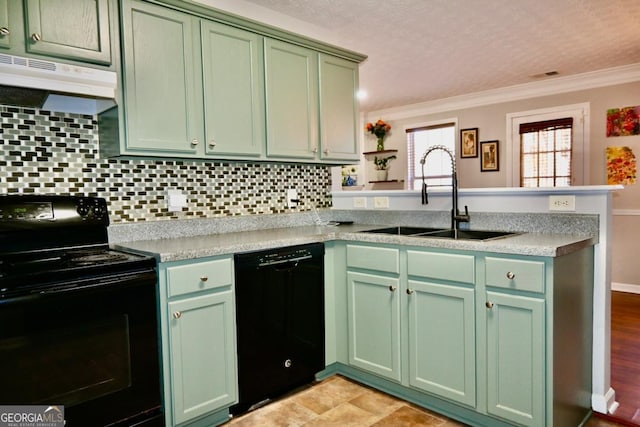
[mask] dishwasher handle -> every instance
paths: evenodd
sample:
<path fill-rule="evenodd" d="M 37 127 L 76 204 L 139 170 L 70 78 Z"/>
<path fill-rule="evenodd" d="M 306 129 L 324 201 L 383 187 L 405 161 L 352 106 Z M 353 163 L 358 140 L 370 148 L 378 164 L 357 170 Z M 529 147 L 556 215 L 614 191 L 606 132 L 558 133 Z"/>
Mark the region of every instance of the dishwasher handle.
<path fill-rule="evenodd" d="M 309 259 L 313 258 L 312 257 L 312 255 L 305 255 L 307 256 L 295 257 L 297 258 L 280 259 L 276 259 L 263 262 L 258 264 L 258 268 L 266 267 L 271 266 L 278 265 L 282 265 L 288 263 L 296 263 L 296 265 L 301 261 Z"/>

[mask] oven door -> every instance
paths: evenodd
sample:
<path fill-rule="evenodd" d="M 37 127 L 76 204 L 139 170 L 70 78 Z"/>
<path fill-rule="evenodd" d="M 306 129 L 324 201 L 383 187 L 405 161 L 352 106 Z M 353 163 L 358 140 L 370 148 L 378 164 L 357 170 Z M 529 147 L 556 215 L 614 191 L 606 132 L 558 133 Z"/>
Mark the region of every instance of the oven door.
<path fill-rule="evenodd" d="M 0 301 L 0 376 L 2 384 L 0 395 L 0 404 L 21 404 L 64 405 L 67 426 L 145 425 L 162 425 L 156 290 L 157 286 L 155 270 L 107 278 L 86 280 L 55 286 L 43 291 Z"/>

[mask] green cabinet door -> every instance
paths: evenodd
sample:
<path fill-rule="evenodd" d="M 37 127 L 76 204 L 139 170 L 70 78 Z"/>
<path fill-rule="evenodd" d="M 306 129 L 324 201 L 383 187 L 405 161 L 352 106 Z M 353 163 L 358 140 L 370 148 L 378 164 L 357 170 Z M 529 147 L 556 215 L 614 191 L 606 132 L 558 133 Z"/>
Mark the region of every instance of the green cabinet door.
<path fill-rule="evenodd" d="M 250 32 L 208 21 L 202 21 L 202 42 L 206 151 L 207 155 L 227 157 L 238 155 L 244 158 L 262 156 L 264 143 L 264 117 L 263 74 L 261 37 Z"/>
<path fill-rule="evenodd" d="M 173 406 L 173 425 L 179 424 L 197 417 L 231 405 L 236 401 L 237 393 L 235 318 L 234 302 L 231 289 L 217 293 L 197 296 L 168 303 L 169 333 L 171 360 L 170 364 Z"/>
<path fill-rule="evenodd" d="M 267 152 L 268 157 L 296 158 L 301 159 L 316 159 L 318 150 L 318 143 L 317 54 L 311 50 L 296 45 L 265 38 L 265 73 Z"/>
<path fill-rule="evenodd" d="M 545 301 L 541 299 L 488 291 L 486 304 L 487 364 L 487 410 L 491 414 L 521 425 L 530 426 L 545 426 Z"/>
<path fill-rule="evenodd" d="M 472 407 L 476 405 L 475 331 L 474 288 L 440 284 L 423 281 L 408 280 L 409 304 L 409 382 L 411 386 Z"/>
<path fill-rule="evenodd" d="M 358 64 L 353 62 L 320 53 L 319 58 L 320 110 L 320 159 L 325 160 L 340 160 L 359 161 L 358 142 L 357 138 L 358 108 L 356 93 L 358 88 Z"/>
<path fill-rule="evenodd" d="M 123 61 L 126 116 L 127 150 L 130 154 L 169 155 L 192 157 L 203 152 L 202 113 L 199 46 L 195 43 L 199 40 L 199 28 L 197 18 L 166 8 L 138 1 L 124 1 L 123 6 Z"/>
<path fill-rule="evenodd" d="M 399 382 L 401 378 L 400 363 L 400 312 L 399 279 L 395 278 L 349 271 L 347 275 L 348 303 L 349 364 Z"/>
<path fill-rule="evenodd" d="M 26 50 L 30 53 L 38 54 L 101 64 L 111 64 L 111 59 L 109 17 L 109 0 L 25 0 L 25 30 Z"/>
<path fill-rule="evenodd" d="M 0 48 L 11 48 L 11 32 L 16 30 L 10 23 L 9 14 L 9 0 L 0 0 Z"/>

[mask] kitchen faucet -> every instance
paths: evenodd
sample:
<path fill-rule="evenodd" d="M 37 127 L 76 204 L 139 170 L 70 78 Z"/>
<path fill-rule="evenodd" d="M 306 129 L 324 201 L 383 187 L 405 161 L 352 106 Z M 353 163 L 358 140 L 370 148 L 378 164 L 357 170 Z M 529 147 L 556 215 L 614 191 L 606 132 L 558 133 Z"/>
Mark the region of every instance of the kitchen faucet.
<path fill-rule="evenodd" d="M 458 192 L 457 171 L 455 157 L 449 148 L 443 145 L 435 145 L 428 148 L 421 158 L 420 162 L 422 166 L 422 178 L 423 182 L 422 187 L 422 204 L 428 204 L 427 187 L 424 168 L 427 156 L 434 151 L 439 150 L 446 152 L 449 156 L 451 160 L 452 172 L 452 199 L 451 222 L 451 228 L 455 233 L 457 238 L 457 231 L 461 222 L 470 222 L 470 217 L 468 212 L 468 208 L 465 204 L 465 213 L 461 215 L 458 208 Z"/>

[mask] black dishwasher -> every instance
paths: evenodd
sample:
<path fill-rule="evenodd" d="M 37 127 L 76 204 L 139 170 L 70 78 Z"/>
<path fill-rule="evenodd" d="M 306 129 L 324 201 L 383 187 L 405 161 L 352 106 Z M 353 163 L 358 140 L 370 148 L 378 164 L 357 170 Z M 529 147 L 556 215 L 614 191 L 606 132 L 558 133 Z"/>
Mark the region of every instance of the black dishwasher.
<path fill-rule="evenodd" d="M 239 414 L 297 387 L 312 382 L 315 374 L 325 368 L 324 349 L 324 245 L 320 243 L 308 244 L 239 254 L 235 255 L 236 310 L 239 392 L 239 403 L 230 409 L 233 414 Z"/>

